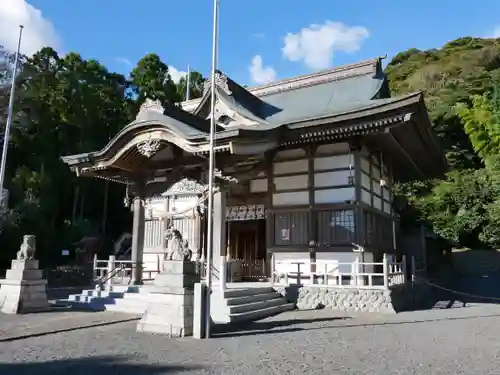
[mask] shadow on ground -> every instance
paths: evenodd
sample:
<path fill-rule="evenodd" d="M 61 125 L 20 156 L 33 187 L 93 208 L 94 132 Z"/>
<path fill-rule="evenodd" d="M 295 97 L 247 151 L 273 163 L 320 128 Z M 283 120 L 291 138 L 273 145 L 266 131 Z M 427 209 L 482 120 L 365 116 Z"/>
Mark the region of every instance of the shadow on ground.
<path fill-rule="evenodd" d="M 185 373 L 191 370 L 203 370 L 202 366 L 165 364 L 149 365 L 131 362 L 131 357 L 109 356 L 103 356 L 99 357 L 94 357 L 71 359 L 55 360 L 44 362 L 0 363 L 0 374 L 5 375 L 43 375 L 47 374 L 56 375 L 62 374 L 81 375 L 79 374 L 106 375 L 116 374 L 123 375 L 160 374 L 168 374 Z M 140 361 L 142 357 L 134 357 L 133 361 Z M 147 356 L 143 359 L 147 362 Z"/>
<path fill-rule="evenodd" d="M 352 319 L 347 316 L 345 317 L 331 317 L 307 319 L 276 320 L 264 321 L 245 322 L 225 324 L 215 325 L 212 332 L 214 338 L 241 337 L 246 336 L 268 334 L 273 334 L 295 332 L 312 329 L 311 327 L 296 327 L 299 325 L 309 325 L 313 323 L 331 322 L 334 321 Z"/>

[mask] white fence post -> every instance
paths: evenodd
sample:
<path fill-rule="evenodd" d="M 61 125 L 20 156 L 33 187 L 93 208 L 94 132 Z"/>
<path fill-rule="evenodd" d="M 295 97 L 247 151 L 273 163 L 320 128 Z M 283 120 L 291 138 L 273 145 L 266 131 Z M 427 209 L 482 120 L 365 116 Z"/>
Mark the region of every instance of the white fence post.
<path fill-rule="evenodd" d="M 401 269 L 402 275 L 402 284 L 406 284 L 407 274 L 407 259 L 406 254 L 403 254 L 402 257 Z"/>
<path fill-rule="evenodd" d="M 383 275 L 384 289 L 388 289 L 389 285 L 389 279 L 388 260 L 387 255 L 385 252 L 383 255 Z"/>
<path fill-rule="evenodd" d="M 115 265 L 115 255 L 110 255 L 108 260 L 107 273 L 107 279 L 108 277 L 107 284 L 107 291 L 112 291 L 112 281 L 113 277 L 111 276 L 113 271 L 114 271 Z"/>
<path fill-rule="evenodd" d="M 325 262 L 324 269 L 324 282 L 323 280 L 324 285 L 328 285 L 329 284 L 328 277 L 328 266 Z"/>
<path fill-rule="evenodd" d="M 94 254 L 93 261 L 93 280 L 96 280 L 98 276 L 97 273 L 98 273 L 97 266 L 98 268 L 98 263 L 97 254 Z"/>

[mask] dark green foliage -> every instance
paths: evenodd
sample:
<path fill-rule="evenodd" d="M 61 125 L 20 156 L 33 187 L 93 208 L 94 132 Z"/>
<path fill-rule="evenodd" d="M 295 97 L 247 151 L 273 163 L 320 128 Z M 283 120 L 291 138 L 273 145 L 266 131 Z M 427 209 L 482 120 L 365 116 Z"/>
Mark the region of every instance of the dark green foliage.
<path fill-rule="evenodd" d="M 132 71 L 130 81 L 122 75 L 107 71 L 105 66 L 95 60 L 86 60 L 76 53 L 70 53 L 61 58 L 52 48 L 44 48 L 32 57 L 22 57 L 21 70 L 17 80 L 15 110 L 5 183 L 10 192 L 9 209 L 0 215 L 1 226 L 0 243 L 0 268 L 4 267 L 18 249 L 23 234 L 29 233 L 37 235 L 37 255 L 44 264 L 54 264 L 60 260 L 61 249 L 71 248 L 83 236 L 103 234 L 111 241 L 124 231 L 130 231 L 131 216 L 123 206 L 123 186 L 102 181 L 76 177 L 60 160 L 60 156 L 96 150 L 101 148 L 120 130 L 133 119 L 140 104 L 148 97 L 167 103 L 175 103 L 181 100 L 180 88 L 173 83 L 168 72 L 168 66 L 153 54 L 145 56 Z M 13 56 L 0 47 L 0 126 L 4 126 L 8 103 Z M 201 94 L 195 89 L 204 78 L 196 76 L 191 94 L 193 98 Z M 103 208 L 106 188 L 109 194 L 107 212 Z"/>
<path fill-rule="evenodd" d="M 500 244 L 500 162 L 500 99 L 496 89 L 500 80 L 500 40 L 465 37 L 447 43 L 440 49 L 421 51 L 414 49 L 396 55 L 387 68 L 393 93 L 403 93 L 418 90 L 425 91 L 427 104 L 432 122 L 444 148 L 451 170 L 443 179 L 407 184 L 398 187 L 400 194 L 405 196 L 413 210 L 432 225 L 436 233 L 460 246 L 484 244 L 497 248 Z"/>

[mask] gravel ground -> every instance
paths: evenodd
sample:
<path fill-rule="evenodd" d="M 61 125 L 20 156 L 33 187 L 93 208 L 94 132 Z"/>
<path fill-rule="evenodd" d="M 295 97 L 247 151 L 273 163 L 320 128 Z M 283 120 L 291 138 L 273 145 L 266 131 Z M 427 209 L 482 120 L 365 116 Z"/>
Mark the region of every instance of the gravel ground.
<path fill-rule="evenodd" d="M 369 374 L 377 375 L 398 374 L 478 374 L 500 374 L 500 306 L 485 305 L 474 307 L 411 312 L 390 316 L 359 314 L 349 317 L 326 310 L 290 312 L 249 325 L 235 333 L 219 332 L 213 340 L 171 339 L 163 336 L 135 333 L 135 323 L 125 323 L 0 343 L 0 375 L 47 374 L 121 374 L 170 374 L 174 373 L 199 374 Z"/>
<path fill-rule="evenodd" d="M 28 336 L 44 335 L 48 333 L 66 331 L 101 325 L 113 324 L 126 321 L 137 320 L 141 316 L 111 312 L 72 311 L 65 308 L 61 309 L 56 308 L 48 312 L 22 315 L 6 314 L 0 313 L 0 342 L 18 339 Z"/>

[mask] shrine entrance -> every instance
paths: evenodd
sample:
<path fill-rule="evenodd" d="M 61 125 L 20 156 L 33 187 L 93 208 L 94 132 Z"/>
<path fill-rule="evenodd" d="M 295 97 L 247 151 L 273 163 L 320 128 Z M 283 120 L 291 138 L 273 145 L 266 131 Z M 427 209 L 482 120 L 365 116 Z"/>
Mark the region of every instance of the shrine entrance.
<path fill-rule="evenodd" d="M 228 208 L 227 225 L 228 253 L 228 261 L 237 264 L 243 281 L 266 281 L 269 276 L 269 262 L 267 258 L 265 209 L 263 205 L 251 205 L 247 206 L 234 206 Z"/>

